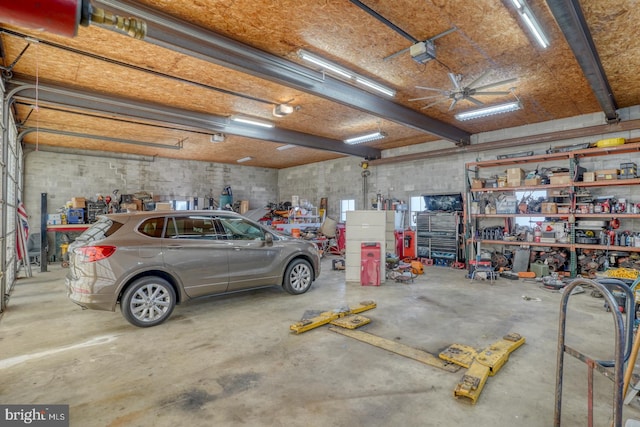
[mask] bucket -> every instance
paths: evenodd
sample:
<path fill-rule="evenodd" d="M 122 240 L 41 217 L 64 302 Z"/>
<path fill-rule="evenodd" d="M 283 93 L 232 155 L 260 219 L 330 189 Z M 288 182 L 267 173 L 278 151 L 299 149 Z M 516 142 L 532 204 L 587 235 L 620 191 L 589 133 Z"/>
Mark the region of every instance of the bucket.
<path fill-rule="evenodd" d="M 293 228 L 292 227 L 291 232 L 292 237 L 299 238 L 300 236 L 300 229 L 298 228 Z"/>

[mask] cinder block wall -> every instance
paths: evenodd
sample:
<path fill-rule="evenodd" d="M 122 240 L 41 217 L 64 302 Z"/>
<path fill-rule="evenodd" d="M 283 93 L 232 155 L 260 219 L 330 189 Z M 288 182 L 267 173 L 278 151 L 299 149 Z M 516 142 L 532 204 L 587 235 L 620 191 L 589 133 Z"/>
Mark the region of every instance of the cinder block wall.
<path fill-rule="evenodd" d="M 248 200 L 250 209 L 265 207 L 269 201 L 276 201 L 278 177 L 277 170 L 265 168 L 157 158 L 152 161 L 146 161 L 101 157 L 94 152 L 90 155 L 80 154 L 67 154 L 25 150 L 25 179 L 24 202 L 30 217 L 30 225 L 34 231 L 40 229 L 40 204 L 41 193 L 47 193 L 48 213 L 54 213 L 73 197 L 83 197 L 96 200 L 96 194 L 111 195 L 114 189 L 118 189 L 121 194 L 130 194 L 144 190 L 164 200 L 187 200 L 192 197 L 199 197 L 199 207 L 205 206 L 202 199 L 206 197 L 214 197 L 217 202 L 221 193 L 225 186 L 231 186 L 234 200 Z"/>
<path fill-rule="evenodd" d="M 371 209 L 371 202 L 379 192 L 386 198 L 393 198 L 409 202 L 411 197 L 432 193 L 464 192 L 466 179 L 465 163 L 480 160 L 496 159 L 496 155 L 534 150 L 534 154 L 544 154 L 551 146 L 557 147 L 588 142 L 593 143 L 600 139 L 613 137 L 640 138 L 640 131 L 628 131 L 533 145 L 515 145 L 500 150 L 476 151 L 472 149 L 447 156 L 369 167 L 370 174 L 367 178 L 368 189 L 364 197 L 360 163 L 364 159 L 351 157 L 280 170 L 278 182 L 280 200 L 291 200 L 292 194 L 318 205 L 321 197 L 328 197 L 328 216 L 338 219 L 340 211 L 339 200 L 344 199 L 356 199 L 356 210 Z M 472 146 L 493 141 L 522 137 L 584 127 L 605 125 L 604 114 L 597 113 L 576 117 L 473 135 Z M 455 147 L 452 142 L 439 141 L 383 151 L 383 157 L 391 157 Z M 580 164 L 591 170 L 618 167 L 621 159 L 615 156 L 585 159 Z M 622 120 L 640 119 L 640 107 L 633 107 L 619 111 Z M 619 189 L 620 197 L 630 197 L 629 191 L 637 191 L 635 187 Z M 540 164 L 545 167 L 556 166 L 568 167 L 568 162 L 548 163 Z M 633 154 L 629 160 L 640 164 L 640 155 Z M 527 169 L 536 165 L 526 165 Z"/>
<path fill-rule="evenodd" d="M 228 185 L 232 187 L 234 200 L 249 200 L 251 208 L 260 208 L 271 202 L 290 200 L 295 195 L 318 206 L 322 197 L 328 197 L 328 216 L 338 219 L 340 211 L 339 204 L 340 199 L 355 199 L 356 210 L 369 209 L 378 192 L 386 198 L 394 198 L 408 202 L 411 197 L 429 193 L 464 192 L 467 177 L 464 169 L 465 163 L 480 160 L 495 159 L 497 155 L 531 150 L 540 155 L 551 146 L 562 146 L 596 141 L 603 138 L 615 137 L 640 138 L 640 131 L 614 133 L 529 146 L 519 145 L 498 150 L 484 151 L 469 149 L 452 155 L 370 167 L 365 191 L 360 162 L 364 159 L 350 157 L 280 170 L 192 161 L 185 161 L 157 158 L 153 161 L 121 160 L 91 155 L 25 151 L 25 202 L 34 226 L 39 227 L 40 192 L 48 193 L 49 213 L 53 213 L 74 195 L 94 198 L 97 193 L 105 195 L 118 188 L 122 194 L 144 191 L 159 195 L 165 200 L 212 196 L 218 198 L 223 188 Z M 604 115 L 590 114 L 577 117 L 473 135 L 472 146 L 492 141 L 604 124 Z M 453 147 L 451 142 L 439 141 L 384 151 L 384 158 Z M 583 165 L 590 169 L 615 168 L 621 160 L 613 157 L 585 159 Z M 622 120 L 640 119 L 640 106 L 620 110 Z M 640 155 L 631 155 L 629 161 L 640 163 Z M 621 192 L 620 196 L 632 196 Z M 568 166 L 564 161 L 559 166 Z M 629 187 L 626 192 L 636 189 Z M 556 166 L 548 163 L 543 166 Z"/>

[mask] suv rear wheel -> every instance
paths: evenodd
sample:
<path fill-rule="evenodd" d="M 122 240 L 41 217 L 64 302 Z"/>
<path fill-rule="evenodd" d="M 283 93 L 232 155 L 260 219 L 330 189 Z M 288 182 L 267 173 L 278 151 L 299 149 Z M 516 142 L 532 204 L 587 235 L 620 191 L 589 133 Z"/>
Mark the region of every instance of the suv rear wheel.
<path fill-rule="evenodd" d="M 285 273 L 283 286 L 286 291 L 291 294 L 301 294 L 307 291 L 311 286 L 313 279 L 313 270 L 310 263 L 303 259 L 294 259 L 288 266 Z"/>
<path fill-rule="evenodd" d="M 149 327 L 157 325 L 165 321 L 171 314 L 176 304 L 176 295 L 174 290 L 170 283 L 160 277 L 150 276 L 141 278 L 132 283 L 125 292 L 121 300 L 121 311 L 126 320 L 132 324 L 139 327 Z"/>

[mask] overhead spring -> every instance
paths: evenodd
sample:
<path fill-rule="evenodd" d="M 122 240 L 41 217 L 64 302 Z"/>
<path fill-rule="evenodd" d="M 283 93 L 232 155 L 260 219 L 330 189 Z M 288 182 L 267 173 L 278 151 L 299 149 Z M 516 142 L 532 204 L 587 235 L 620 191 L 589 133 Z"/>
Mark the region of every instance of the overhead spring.
<path fill-rule="evenodd" d="M 91 10 L 91 22 L 98 24 L 111 26 L 125 32 L 130 36 L 137 39 L 142 39 L 146 36 L 147 26 L 146 22 L 135 18 L 125 17 L 113 14 L 101 8 L 95 8 Z"/>

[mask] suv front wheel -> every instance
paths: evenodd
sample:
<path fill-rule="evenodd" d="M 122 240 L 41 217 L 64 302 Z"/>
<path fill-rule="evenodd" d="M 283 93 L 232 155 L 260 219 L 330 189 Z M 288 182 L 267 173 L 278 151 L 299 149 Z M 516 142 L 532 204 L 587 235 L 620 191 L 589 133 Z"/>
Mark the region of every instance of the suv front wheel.
<path fill-rule="evenodd" d="M 301 294 L 307 291 L 310 287 L 313 281 L 313 270 L 309 262 L 303 259 L 294 259 L 288 266 L 285 273 L 283 286 L 286 291 L 291 294 Z"/>
<path fill-rule="evenodd" d="M 149 327 L 157 325 L 165 321 L 171 314 L 176 304 L 176 295 L 174 290 L 170 283 L 160 277 L 150 276 L 138 279 L 129 286 L 122 297 L 121 302 L 121 311 L 126 320 L 132 324 L 139 327 Z"/>

